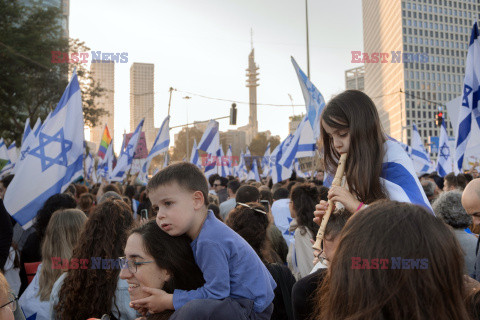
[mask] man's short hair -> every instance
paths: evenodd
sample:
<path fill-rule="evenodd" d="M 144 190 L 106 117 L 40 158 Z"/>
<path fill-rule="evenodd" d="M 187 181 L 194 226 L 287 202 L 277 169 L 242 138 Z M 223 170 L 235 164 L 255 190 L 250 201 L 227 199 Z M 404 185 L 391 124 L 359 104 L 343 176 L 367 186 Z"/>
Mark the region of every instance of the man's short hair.
<path fill-rule="evenodd" d="M 227 187 L 228 183 L 229 182 L 227 178 L 223 177 L 220 177 L 216 180 L 220 180 L 220 182 L 221 186 L 226 187 Z"/>
<path fill-rule="evenodd" d="M 281 199 L 289 198 L 289 194 L 288 189 L 282 187 L 278 189 L 273 193 L 273 200 L 275 201 Z"/>
<path fill-rule="evenodd" d="M 454 190 L 450 191 L 441 193 L 432 205 L 433 212 L 446 223 L 454 228 L 461 229 L 467 228 L 472 222 L 472 218 L 467 213 L 463 207 L 461 201 L 462 196 L 462 192 L 458 190 Z"/>
<path fill-rule="evenodd" d="M 233 192 L 232 193 L 236 194 L 238 190 L 240 187 L 240 182 L 237 180 L 231 180 L 233 181 L 229 181 L 227 185 L 227 189 L 229 189 Z"/>
<path fill-rule="evenodd" d="M 215 174 L 210 175 L 208 179 L 208 184 L 209 182 L 210 187 L 213 187 L 213 185 L 215 181 L 216 180 L 220 178 L 220 175 L 215 173 Z"/>
<path fill-rule="evenodd" d="M 429 180 L 424 180 L 421 184 L 425 193 L 427 197 L 433 197 L 435 193 L 436 184 L 433 182 Z"/>
<path fill-rule="evenodd" d="M 244 203 L 253 202 L 257 202 L 260 198 L 260 194 L 259 190 L 255 187 L 248 185 L 244 185 L 239 188 L 236 194 L 236 202 Z"/>
<path fill-rule="evenodd" d="M 176 182 L 180 187 L 189 191 L 194 192 L 198 191 L 202 192 L 204 199 L 204 205 L 208 206 L 208 184 L 204 174 L 200 171 L 198 167 L 191 163 L 185 162 L 177 162 L 166 167 L 158 172 L 149 182 L 147 186 L 147 191 L 152 191 L 162 186 Z"/>

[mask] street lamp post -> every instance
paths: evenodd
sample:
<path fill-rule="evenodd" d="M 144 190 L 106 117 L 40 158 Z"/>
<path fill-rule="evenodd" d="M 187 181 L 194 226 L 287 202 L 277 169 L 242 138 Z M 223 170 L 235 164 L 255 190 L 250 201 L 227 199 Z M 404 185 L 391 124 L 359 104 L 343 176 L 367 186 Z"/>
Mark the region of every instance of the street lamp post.
<path fill-rule="evenodd" d="M 188 162 L 189 158 L 189 137 L 188 124 L 186 127 L 186 159 Z M 188 103 L 186 103 L 186 109 L 187 125 L 188 123 Z M 189 96 L 186 96 L 182 98 L 188 100 L 192 98 Z"/>
<path fill-rule="evenodd" d="M 307 55 L 307 75 L 310 80 L 310 72 L 309 53 L 309 37 L 308 18 L 308 0 L 305 0 L 306 16 L 306 37 Z"/>

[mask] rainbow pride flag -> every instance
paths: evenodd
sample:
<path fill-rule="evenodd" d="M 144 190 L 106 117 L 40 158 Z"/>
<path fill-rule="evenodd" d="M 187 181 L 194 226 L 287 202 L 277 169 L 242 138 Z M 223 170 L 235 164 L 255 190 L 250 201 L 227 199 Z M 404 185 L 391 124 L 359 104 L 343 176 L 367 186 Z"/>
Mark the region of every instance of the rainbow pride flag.
<path fill-rule="evenodd" d="M 102 159 L 104 159 L 106 153 L 109 145 L 110 144 L 112 139 L 109 133 L 108 127 L 106 124 L 105 127 L 100 144 L 100 146 L 98 152 L 98 156 Z"/>

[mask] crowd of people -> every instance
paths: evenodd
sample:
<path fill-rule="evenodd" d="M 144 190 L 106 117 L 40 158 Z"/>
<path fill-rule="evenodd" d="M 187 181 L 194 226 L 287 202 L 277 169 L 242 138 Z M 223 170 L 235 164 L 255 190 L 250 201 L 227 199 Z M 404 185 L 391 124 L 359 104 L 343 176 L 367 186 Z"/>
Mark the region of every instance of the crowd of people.
<path fill-rule="evenodd" d="M 344 185 L 323 186 L 323 175 L 305 179 L 292 175 L 288 180 L 274 184 L 271 179 L 240 181 L 236 177 L 206 176 L 195 165 L 185 162 L 174 163 L 159 171 L 145 186 L 116 183 L 90 184 L 86 181 L 70 185 L 63 193 L 52 195 L 37 213 L 34 225 L 26 230 L 13 220 L 0 200 L 0 319 L 138 319 L 461 319 L 479 319 L 480 313 L 480 257 L 478 253 L 478 237 L 480 221 L 480 179 L 477 172 L 441 177 L 434 173 L 412 178 L 407 175 L 411 168 L 406 164 L 403 179 L 392 180 L 393 171 L 399 168 L 384 163 L 401 163 L 406 155 L 395 141 L 389 140 L 382 130 L 374 104 L 365 94 L 350 90 L 333 98 L 324 109 L 321 122 L 325 170 L 333 175 L 336 171 L 340 154 L 348 153 Z M 320 250 L 312 248 L 330 199 L 335 208 L 327 222 Z M 0 199 L 13 177 L 7 175 L 0 183 Z"/>

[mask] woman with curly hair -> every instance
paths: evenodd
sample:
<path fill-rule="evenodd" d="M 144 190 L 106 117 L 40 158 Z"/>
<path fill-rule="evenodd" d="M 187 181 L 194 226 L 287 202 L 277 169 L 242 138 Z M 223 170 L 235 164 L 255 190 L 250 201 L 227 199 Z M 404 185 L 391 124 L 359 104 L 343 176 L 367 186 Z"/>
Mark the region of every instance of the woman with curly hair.
<path fill-rule="evenodd" d="M 130 286 L 129 293 L 132 301 L 150 296 L 147 291 L 153 289 L 161 289 L 168 293 L 173 293 L 175 289 L 186 290 L 193 290 L 202 286 L 205 282 L 201 271 L 195 262 L 192 250 L 190 244 L 191 240 L 185 235 L 174 237 L 169 235 L 159 227 L 155 221 L 150 221 L 145 224 L 133 230 L 128 238 L 125 250 L 125 257 L 121 264 L 126 264 L 127 268 L 123 268 L 120 274 L 120 278 L 126 280 Z M 153 320 L 168 319 L 175 312 L 172 310 L 166 310 L 160 313 L 152 314 L 147 315 L 147 320 Z"/>
<path fill-rule="evenodd" d="M 85 227 L 73 252 L 72 259 L 89 259 L 85 269 L 80 262 L 80 267 L 70 270 L 59 278 L 53 287 L 50 299 L 50 307 L 52 311 L 52 318 L 65 320 L 76 319 L 100 318 L 106 313 L 113 319 L 135 319 L 136 312 L 129 307 L 128 285 L 125 280 L 119 279 L 120 266 L 118 258 L 123 255 L 123 249 L 127 240 L 127 233 L 133 222 L 131 210 L 122 200 L 107 200 L 95 208 L 94 212 L 90 215 Z"/>
<path fill-rule="evenodd" d="M 294 243 L 289 243 L 289 252 L 287 256 L 287 261 L 290 269 L 295 276 L 297 280 L 309 274 L 313 267 L 313 252 L 311 240 L 314 240 L 319 228 L 317 224 L 313 222 L 315 207 L 319 200 L 319 194 L 318 189 L 312 184 L 304 183 L 295 185 L 291 190 L 289 207 L 291 215 L 293 219 L 290 225 L 290 232 L 294 232 Z"/>

